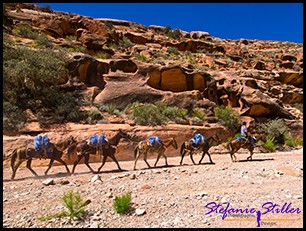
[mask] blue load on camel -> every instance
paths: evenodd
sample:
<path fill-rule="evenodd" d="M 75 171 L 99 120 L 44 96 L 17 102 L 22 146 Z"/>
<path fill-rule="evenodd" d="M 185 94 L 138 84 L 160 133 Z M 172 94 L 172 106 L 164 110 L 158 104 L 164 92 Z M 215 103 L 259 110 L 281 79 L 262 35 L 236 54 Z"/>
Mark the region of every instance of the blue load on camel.
<path fill-rule="evenodd" d="M 196 133 L 192 136 L 194 137 L 190 140 L 191 145 L 194 147 L 198 147 L 198 145 L 205 142 L 206 140 L 205 138 L 202 134 Z"/>
<path fill-rule="evenodd" d="M 151 145 L 157 144 L 155 143 L 162 145 L 160 144 L 164 144 L 163 143 L 160 137 L 156 136 L 151 136 L 148 138 Z"/>
<path fill-rule="evenodd" d="M 94 145 L 98 144 L 102 144 L 103 145 L 108 144 L 108 142 L 104 135 L 98 135 L 94 134 L 90 139 L 90 144 Z"/>
<path fill-rule="evenodd" d="M 50 141 L 48 137 L 46 136 L 39 135 L 35 137 L 34 142 L 34 146 L 36 150 L 41 150 L 42 148 L 46 148 L 45 149 L 49 147 L 50 143 Z"/>

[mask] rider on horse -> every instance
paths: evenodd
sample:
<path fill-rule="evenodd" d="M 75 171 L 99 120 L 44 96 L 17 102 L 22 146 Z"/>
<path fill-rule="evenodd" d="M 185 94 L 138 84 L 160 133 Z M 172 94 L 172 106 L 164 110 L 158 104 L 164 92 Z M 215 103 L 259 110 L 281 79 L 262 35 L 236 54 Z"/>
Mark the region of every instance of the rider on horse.
<path fill-rule="evenodd" d="M 256 144 L 255 146 L 255 142 L 254 138 L 252 138 L 249 134 L 248 130 L 246 126 L 246 124 L 245 120 L 242 124 L 241 129 L 241 138 L 246 142 L 244 143 L 250 142 L 255 149 Z"/>

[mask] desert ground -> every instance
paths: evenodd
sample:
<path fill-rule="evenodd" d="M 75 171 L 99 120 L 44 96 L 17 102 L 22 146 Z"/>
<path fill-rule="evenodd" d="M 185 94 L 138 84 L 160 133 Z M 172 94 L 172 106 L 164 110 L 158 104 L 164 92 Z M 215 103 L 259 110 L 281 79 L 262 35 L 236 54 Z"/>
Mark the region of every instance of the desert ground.
<path fill-rule="evenodd" d="M 105 164 L 99 174 L 92 174 L 86 166 L 82 163 L 77 166 L 74 175 L 67 174 L 63 165 L 57 165 L 51 168 L 48 175 L 44 176 L 47 160 L 33 160 L 33 168 L 40 176 L 36 177 L 22 164 L 17 173 L 15 179 L 11 180 L 11 170 L 8 162 L 3 162 L 3 227 L 41 228 L 46 227 L 58 228 L 87 227 L 96 228 L 151 227 L 202 228 L 209 227 L 214 228 L 218 227 L 225 228 L 257 227 L 288 228 L 303 228 L 303 148 L 288 152 L 260 153 L 255 151 L 252 161 L 246 161 L 248 154 L 245 149 L 240 150 L 237 155 L 239 162 L 232 163 L 229 154 L 216 154 L 212 152 L 212 158 L 215 164 L 210 164 L 207 155 L 201 165 L 193 165 L 189 157 L 185 156 L 183 165 L 179 165 L 180 161 L 180 156 L 167 158 L 169 166 L 165 166 L 164 158 L 160 159 L 157 166 L 149 169 L 141 158 L 137 161 L 137 169 L 133 170 L 134 160 L 119 161 L 122 171 L 118 171 L 116 164 L 110 160 Z M 54 218 L 40 222 L 39 217 L 54 214 L 66 209 L 63 204 L 62 198 L 63 194 L 70 190 L 78 191 L 84 200 L 88 199 L 92 201 L 86 208 L 87 213 L 83 219 Z M 127 214 L 121 215 L 117 214 L 112 206 L 114 198 L 131 191 L 132 201 L 132 207 Z M 225 208 L 243 209 L 244 212 L 231 213 L 223 219 Z M 96 171 L 101 163 L 90 163 L 91 167 Z M 152 167 L 156 158 L 153 154 L 148 160 Z M 200 158 L 200 154 L 193 156 L 197 164 Z M 210 206 L 219 204 L 218 210 L 212 210 Z M 261 211 L 261 216 L 259 222 L 255 211 Z M 73 165 L 67 165 L 71 171 Z"/>

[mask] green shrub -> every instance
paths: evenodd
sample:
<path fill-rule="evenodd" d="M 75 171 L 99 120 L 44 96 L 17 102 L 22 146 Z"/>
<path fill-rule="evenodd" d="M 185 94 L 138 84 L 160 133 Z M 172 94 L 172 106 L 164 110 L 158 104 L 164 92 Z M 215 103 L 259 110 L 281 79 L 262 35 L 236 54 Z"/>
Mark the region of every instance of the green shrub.
<path fill-rule="evenodd" d="M 167 51 L 169 54 L 173 54 L 178 55 L 179 53 L 178 49 L 175 47 L 168 47 Z"/>
<path fill-rule="evenodd" d="M 274 152 L 276 147 L 276 145 L 274 143 L 274 138 L 270 136 L 268 136 L 267 135 L 266 140 L 265 144 L 264 142 L 262 146 L 266 149 L 271 152 Z"/>
<path fill-rule="evenodd" d="M 144 125 L 159 125 L 163 124 L 167 121 L 167 117 L 162 114 L 156 105 L 148 103 L 144 103 L 134 102 L 134 103 L 130 105 L 128 110 L 133 118 L 137 124 Z"/>
<path fill-rule="evenodd" d="M 74 52 L 80 52 L 84 53 L 86 50 L 87 49 L 83 46 L 81 45 L 76 45 L 73 47 L 68 48 L 69 51 Z"/>
<path fill-rule="evenodd" d="M 97 106 L 99 110 L 99 111 L 103 112 L 107 112 L 112 115 L 119 115 L 120 113 L 120 112 L 116 107 L 116 106 L 112 104 L 107 104 L 101 103 L 98 105 Z"/>
<path fill-rule="evenodd" d="M 16 35 L 20 36 L 24 38 L 35 39 L 38 37 L 39 37 L 39 33 L 36 31 L 32 30 L 32 28 L 30 26 L 22 24 L 19 24 L 15 26 L 12 31 L 14 35 Z"/>
<path fill-rule="evenodd" d="M 51 45 L 51 41 L 49 39 L 46 35 L 40 35 L 36 37 L 35 41 L 37 44 L 39 48 L 49 47 L 53 47 Z"/>
<path fill-rule="evenodd" d="M 69 41 L 76 41 L 77 39 L 76 35 L 69 35 L 64 38 L 67 39 Z"/>
<path fill-rule="evenodd" d="M 67 82 L 66 64 L 65 55 L 60 51 L 55 52 L 54 50 L 49 49 L 35 50 L 20 46 L 13 47 L 4 45 L 3 54 L 3 100 L 8 103 L 3 106 L 7 107 L 9 104 L 23 111 L 29 108 L 35 114 L 39 111 L 46 115 L 51 112 L 56 114 L 57 112 L 59 117 L 66 116 L 76 107 L 76 98 L 71 95 L 72 94 L 62 92 L 58 85 L 63 84 Z"/>
<path fill-rule="evenodd" d="M 194 116 L 202 120 L 205 118 L 205 114 L 202 110 L 198 108 L 194 108 L 192 111 L 192 116 Z"/>
<path fill-rule="evenodd" d="M 174 29 L 176 30 L 170 30 L 165 34 L 170 38 L 175 39 L 179 39 L 181 36 L 182 35 L 180 30 L 178 29 Z"/>
<path fill-rule="evenodd" d="M 120 214 L 124 214 L 128 212 L 128 211 L 131 207 L 131 194 L 130 192 L 120 196 L 115 196 L 113 203 L 113 206 L 116 212 Z"/>
<path fill-rule="evenodd" d="M 303 112 L 303 104 L 301 103 L 297 103 L 293 106 L 296 108 L 302 112 Z"/>
<path fill-rule="evenodd" d="M 64 205 L 68 210 L 69 211 L 68 215 L 70 218 L 74 218 L 75 217 L 79 218 L 85 214 L 85 208 L 87 205 L 86 201 L 83 200 L 80 195 L 79 192 L 71 190 L 70 190 L 63 195 L 62 199 L 64 203 Z"/>
<path fill-rule="evenodd" d="M 113 30 L 114 28 L 113 23 L 111 22 L 106 22 L 105 25 L 108 30 Z"/>
<path fill-rule="evenodd" d="M 295 139 L 287 130 L 284 134 L 284 136 L 285 144 L 291 147 L 295 147 L 303 144 L 303 139 Z"/>
<path fill-rule="evenodd" d="M 217 118 L 218 122 L 220 122 L 228 129 L 236 133 L 237 132 L 239 131 L 240 126 L 239 119 L 239 115 L 231 106 L 227 106 L 221 105 L 222 106 L 217 106 L 215 110 L 215 117 Z"/>
<path fill-rule="evenodd" d="M 13 105 L 9 102 L 7 101 L 3 101 L 3 129 L 6 130 L 18 130 L 23 126 L 26 121 L 26 120 L 25 116 L 20 108 L 15 105 Z"/>
<path fill-rule="evenodd" d="M 167 34 L 171 31 L 171 26 L 166 26 L 164 29 L 164 33 Z"/>
<path fill-rule="evenodd" d="M 54 218 L 68 217 L 71 219 L 75 218 L 80 218 L 85 215 L 86 211 L 85 210 L 86 206 L 92 201 L 88 200 L 84 201 L 81 197 L 80 193 L 76 191 L 70 190 L 64 194 L 62 198 L 64 207 L 69 210 L 67 212 L 63 210 L 59 213 L 52 215 L 43 216 L 38 219 L 42 221 L 48 220 Z"/>
<path fill-rule="evenodd" d="M 128 48 L 134 46 L 134 43 L 130 41 L 131 40 L 125 37 L 120 41 L 119 42 L 119 46 L 123 47 L 124 48 Z"/>
<path fill-rule="evenodd" d="M 132 56 L 143 62 L 145 62 L 147 59 L 147 57 L 143 55 L 137 54 L 133 54 Z"/>
<path fill-rule="evenodd" d="M 283 144 L 284 142 L 284 134 L 289 130 L 286 124 L 283 119 L 274 119 L 276 120 L 271 120 L 265 123 L 262 123 L 258 125 L 259 130 L 267 135 L 268 135 L 273 139 L 275 143 L 279 143 Z"/>
<path fill-rule="evenodd" d="M 100 53 L 102 52 L 99 53 L 94 56 L 99 59 L 107 59 L 108 58 L 108 54 L 104 53 Z"/>
<path fill-rule="evenodd" d="M 87 110 L 88 117 L 92 118 L 94 120 L 98 120 L 102 118 L 100 111 L 96 109 L 92 109 L 88 111 Z"/>

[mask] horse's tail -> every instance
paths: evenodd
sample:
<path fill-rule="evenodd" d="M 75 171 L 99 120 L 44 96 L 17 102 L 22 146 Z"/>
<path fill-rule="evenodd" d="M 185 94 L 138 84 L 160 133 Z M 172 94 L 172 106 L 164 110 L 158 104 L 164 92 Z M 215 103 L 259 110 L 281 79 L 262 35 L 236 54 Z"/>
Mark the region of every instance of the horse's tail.
<path fill-rule="evenodd" d="M 17 149 L 15 149 L 11 155 L 11 168 L 14 173 L 15 160 L 16 162 L 17 156 Z"/>
<path fill-rule="evenodd" d="M 139 151 L 139 146 L 137 145 L 134 151 L 134 160 L 136 158 L 137 154 Z"/>
<path fill-rule="evenodd" d="M 186 142 L 182 143 L 180 151 L 180 155 L 182 156 L 184 148 L 185 149 L 186 148 L 185 143 Z"/>

